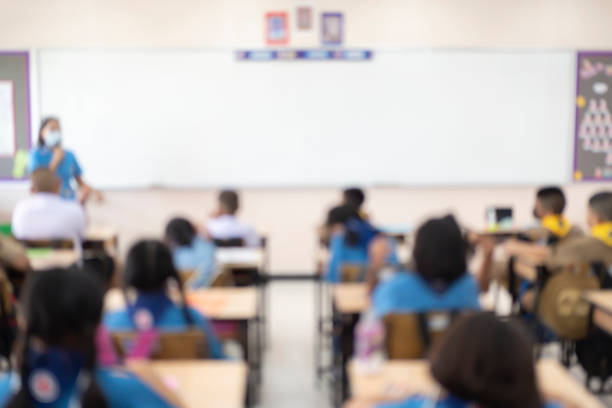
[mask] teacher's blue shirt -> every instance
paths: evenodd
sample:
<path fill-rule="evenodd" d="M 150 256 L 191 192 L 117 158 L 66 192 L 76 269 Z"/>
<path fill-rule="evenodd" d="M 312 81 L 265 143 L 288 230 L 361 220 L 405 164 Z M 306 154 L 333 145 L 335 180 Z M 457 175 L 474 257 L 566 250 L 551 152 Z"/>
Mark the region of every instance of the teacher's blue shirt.
<path fill-rule="evenodd" d="M 374 291 L 372 297 L 372 304 L 375 314 L 381 317 L 393 313 L 403 313 L 420 312 L 440 310 L 479 309 L 479 290 L 478 285 L 474 278 L 468 273 L 454 281 L 443 293 L 437 293 L 416 273 L 401 271 L 386 281 L 381 282 Z"/>
<path fill-rule="evenodd" d="M 82 170 L 74 154 L 68 150 L 64 150 L 64 157 L 57 167 L 56 172 L 61 181 L 60 195 L 64 198 L 71 199 L 75 199 L 75 191 L 71 181 L 82 174 Z M 28 172 L 30 173 L 42 167 L 49 167 L 53 156 L 53 150 L 43 146 L 44 147 L 37 147 L 30 152 L 28 162 Z"/>

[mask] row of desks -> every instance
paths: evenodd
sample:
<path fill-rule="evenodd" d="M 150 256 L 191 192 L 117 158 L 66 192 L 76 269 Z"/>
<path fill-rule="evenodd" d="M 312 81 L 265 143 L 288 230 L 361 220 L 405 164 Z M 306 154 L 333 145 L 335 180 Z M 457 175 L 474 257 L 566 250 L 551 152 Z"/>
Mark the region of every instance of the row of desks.
<path fill-rule="evenodd" d="M 395 361 L 387 361 L 380 369 L 373 373 L 360 370 L 358 365 L 352 360 L 348 365 L 348 374 L 351 385 L 353 401 L 364 403 L 373 403 L 378 401 L 401 400 L 417 394 L 435 397 L 438 387 L 429 370 L 429 363 L 424 360 L 397 360 Z M 542 359 L 536 365 L 536 375 L 541 393 L 546 400 L 560 401 L 568 408 L 602 408 L 603 406 L 585 387 L 574 379 L 565 368 L 560 365 L 556 360 L 548 359 Z"/>

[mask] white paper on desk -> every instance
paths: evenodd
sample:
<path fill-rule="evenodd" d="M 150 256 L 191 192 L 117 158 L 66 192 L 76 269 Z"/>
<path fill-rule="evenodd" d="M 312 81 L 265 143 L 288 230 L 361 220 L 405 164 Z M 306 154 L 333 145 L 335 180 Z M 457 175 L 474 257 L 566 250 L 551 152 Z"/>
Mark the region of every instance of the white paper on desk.
<path fill-rule="evenodd" d="M 14 94 L 14 86 L 13 81 L 0 81 L 0 156 L 14 156 L 16 148 L 15 117 Z"/>
<path fill-rule="evenodd" d="M 217 264 L 251 264 L 258 265 L 262 262 L 261 250 L 257 248 L 218 248 L 215 253 L 215 257 Z"/>

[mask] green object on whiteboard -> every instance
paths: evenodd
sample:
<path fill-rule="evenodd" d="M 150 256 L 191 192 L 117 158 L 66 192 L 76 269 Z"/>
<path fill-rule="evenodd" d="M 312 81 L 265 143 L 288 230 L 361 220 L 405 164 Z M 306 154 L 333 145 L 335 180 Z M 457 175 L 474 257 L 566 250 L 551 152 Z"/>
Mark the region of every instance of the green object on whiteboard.
<path fill-rule="evenodd" d="M 28 159 L 26 150 L 21 149 L 17 151 L 14 159 L 13 172 L 13 178 L 18 179 L 22 179 L 25 175 L 27 164 Z"/>

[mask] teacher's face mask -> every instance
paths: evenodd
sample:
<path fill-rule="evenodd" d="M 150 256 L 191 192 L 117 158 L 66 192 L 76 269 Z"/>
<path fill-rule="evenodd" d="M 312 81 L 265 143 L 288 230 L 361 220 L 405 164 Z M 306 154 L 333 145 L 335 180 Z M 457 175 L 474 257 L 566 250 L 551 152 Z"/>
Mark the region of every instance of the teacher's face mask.
<path fill-rule="evenodd" d="M 54 147 L 58 145 L 61 141 L 61 132 L 58 130 L 52 130 L 48 131 L 44 138 L 45 145 L 48 147 Z"/>

